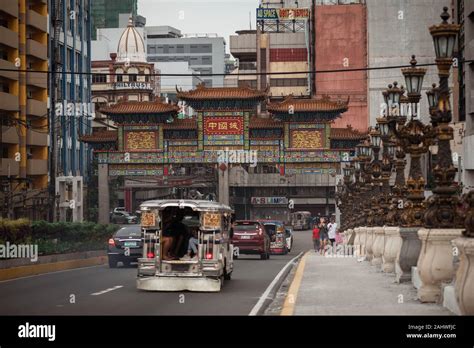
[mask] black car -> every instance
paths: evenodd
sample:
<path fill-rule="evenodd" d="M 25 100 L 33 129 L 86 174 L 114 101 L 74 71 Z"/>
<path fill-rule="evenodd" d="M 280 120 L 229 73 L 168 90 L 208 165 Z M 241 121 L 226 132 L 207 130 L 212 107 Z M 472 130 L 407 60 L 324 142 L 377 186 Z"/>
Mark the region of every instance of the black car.
<path fill-rule="evenodd" d="M 122 262 L 124 266 L 130 266 L 130 262 L 136 262 L 138 258 L 142 256 L 143 244 L 142 232 L 140 226 L 136 225 L 137 226 L 128 226 L 120 229 L 108 240 L 108 250 L 107 248 L 109 267 L 112 268 L 116 268 L 118 262 Z"/>

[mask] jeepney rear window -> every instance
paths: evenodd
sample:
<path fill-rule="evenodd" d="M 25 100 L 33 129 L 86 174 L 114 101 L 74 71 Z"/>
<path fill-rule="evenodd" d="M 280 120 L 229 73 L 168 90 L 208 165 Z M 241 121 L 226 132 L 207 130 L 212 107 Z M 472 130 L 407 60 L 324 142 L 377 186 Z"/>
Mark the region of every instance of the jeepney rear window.
<path fill-rule="evenodd" d="M 273 224 L 266 224 L 264 225 L 266 230 L 267 234 L 271 234 L 270 235 L 275 233 L 276 231 L 276 229 L 277 225 Z"/>

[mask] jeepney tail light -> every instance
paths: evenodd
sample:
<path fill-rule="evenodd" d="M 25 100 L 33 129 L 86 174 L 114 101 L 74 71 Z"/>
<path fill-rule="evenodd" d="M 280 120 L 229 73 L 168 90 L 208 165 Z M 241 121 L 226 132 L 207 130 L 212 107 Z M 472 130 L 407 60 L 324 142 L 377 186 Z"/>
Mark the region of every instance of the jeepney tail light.
<path fill-rule="evenodd" d="M 152 252 L 148 252 L 147 255 L 148 258 L 153 258 L 154 257 L 154 253 Z"/>
<path fill-rule="evenodd" d="M 263 230 L 260 226 L 258 233 L 259 236 L 262 236 L 263 234 Z"/>
<path fill-rule="evenodd" d="M 110 238 L 108 241 L 108 245 L 113 246 L 115 246 L 115 242 L 113 238 Z"/>
<path fill-rule="evenodd" d="M 213 258 L 213 254 L 211 253 L 206 253 L 206 259 L 208 259 L 208 260 Z"/>

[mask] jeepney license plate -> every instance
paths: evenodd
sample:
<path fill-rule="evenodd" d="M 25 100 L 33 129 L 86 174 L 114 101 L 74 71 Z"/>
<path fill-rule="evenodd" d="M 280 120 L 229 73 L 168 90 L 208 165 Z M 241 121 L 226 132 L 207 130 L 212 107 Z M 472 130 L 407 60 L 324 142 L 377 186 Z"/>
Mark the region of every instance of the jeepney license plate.
<path fill-rule="evenodd" d="M 124 246 L 127 247 L 135 247 L 137 246 L 137 242 L 124 242 Z"/>
<path fill-rule="evenodd" d="M 246 235 L 242 235 L 241 238 L 242 239 L 251 239 L 251 236 Z"/>

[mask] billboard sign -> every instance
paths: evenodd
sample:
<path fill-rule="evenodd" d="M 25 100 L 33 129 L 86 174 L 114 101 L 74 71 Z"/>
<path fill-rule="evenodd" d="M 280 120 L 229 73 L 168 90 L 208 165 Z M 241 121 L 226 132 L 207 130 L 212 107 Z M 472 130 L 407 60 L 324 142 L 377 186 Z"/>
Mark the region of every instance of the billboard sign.
<path fill-rule="evenodd" d="M 257 20 L 279 20 L 308 19 L 310 16 L 310 12 L 309 8 L 257 8 L 256 13 L 257 11 Z"/>

